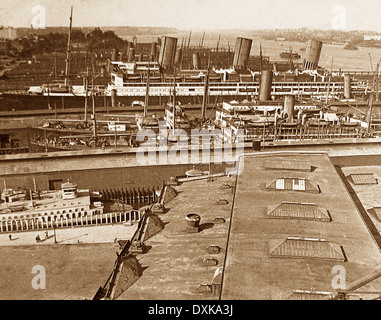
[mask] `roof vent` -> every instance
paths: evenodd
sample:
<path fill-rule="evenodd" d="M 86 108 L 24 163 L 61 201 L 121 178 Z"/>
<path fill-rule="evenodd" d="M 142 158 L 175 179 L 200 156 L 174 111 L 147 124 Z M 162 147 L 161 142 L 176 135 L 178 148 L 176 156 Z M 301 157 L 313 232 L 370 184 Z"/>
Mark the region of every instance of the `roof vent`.
<path fill-rule="evenodd" d="M 286 177 L 288 178 L 279 178 L 272 182 L 266 186 L 266 189 L 270 190 L 291 191 L 296 191 L 312 193 L 320 193 L 320 191 L 319 186 L 315 183 L 305 178 L 292 178 Z"/>
<path fill-rule="evenodd" d="M 208 252 L 211 253 L 218 254 L 220 251 L 221 249 L 222 248 L 216 245 L 209 245 L 207 249 Z"/>
<path fill-rule="evenodd" d="M 218 224 L 222 224 L 226 222 L 226 220 L 224 218 L 220 217 L 216 217 L 213 219 L 213 223 Z"/>
<path fill-rule="evenodd" d="M 200 284 L 197 288 L 197 292 L 204 293 L 211 293 L 212 291 L 212 285 L 206 284 Z"/>
<path fill-rule="evenodd" d="M 201 218 L 198 214 L 192 213 L 188 214 L 185 218 L 187 222 L 187 232 L 190 233 L 196 233 L 200 231 L 199 226 L 199 225 Z"/>
<path fill-rule="evenodd" d="M 218 260 L 214 258 L 208 257 L 209 258 L 204 258 L 203 260 L 203 264 L 205 265 L 209 265 L 213 266 L 218 265 Z"/>
<path fill-rule="evenodd" d="M 216 201 L 217 206 L 218 205 L 225 205 L 229 204 L 229 201 L 225 199 L 222 198 Z"/>
<path fill-rule="evenodd" d="M 269 206 L 267 209 L 267 218 L 293 219 L 308 220 L 329 222 L 331 219 L 329 212 L 327 210 L 312 203 L 286 202 L 281 202 L 283 203 L 273 206 Z"/>
<path fill-rule="evenodd" d="M 311 258 L 327 260 L 331 260 L 345 262 L 346 260 L 342 247 L 336 244 L 331 243 L 324 239 L 303 238 L 295 237 L 287 237 L 279 246 L 279 244 L 274 248 L 270 249 L 270 257 L 300 258 Z"/>

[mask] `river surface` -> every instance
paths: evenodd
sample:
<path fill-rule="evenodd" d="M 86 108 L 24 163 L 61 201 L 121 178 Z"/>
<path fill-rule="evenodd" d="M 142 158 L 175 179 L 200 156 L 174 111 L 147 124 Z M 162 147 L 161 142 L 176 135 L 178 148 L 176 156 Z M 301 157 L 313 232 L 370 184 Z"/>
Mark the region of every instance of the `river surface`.
<path fill-rule="evenodd" d="M 214 31 L 212 32 L 206 32 L 203 44 L 206 47 L 216 47 L 219 35 L 221 36 L 219 48 L 229 48 L 233 51 L 237 37 L 252 39 L 251 55 L 259 55 L 260 51 L 260 44 L 262 47 L 263 56 L 269 56 L 271 61 L 281 61 L 279 54 L 284 51 L 292 50 L 297 52 L 303 57 L 298 61 L 302 61 L 306 51 L 300 51 L 301 48 L 306 48 L 306 43 L 302 42 L 279 41 L 271 40 L 267 40 L 257 37 L 254 32 L 245 31 L 239 32 L 239 31 L 224 33 L 223 31 L 219 32 Z M 372 71 L 371 62 L 374 68 L 381 58 L 381 48 L 377 48 L 361 47 L 357 50 L 345 50 L 343 45 L 323 44 L 319 66 L 329 69 L 347 71 Z M 178 47 L 183 42 L 187 44 L 189 36 L 189 32 L 181 31 L 181 32 L 165 35 L 178 38 Z M 198 46 L 203 36 L 203 32 L 192 32 L 190 46 Z M 156 41 L 158 36 L 148 36 L 138 35 L 138 42 L 149 42 Z M 123 37 L 131 42 L 133 37 Z"/>

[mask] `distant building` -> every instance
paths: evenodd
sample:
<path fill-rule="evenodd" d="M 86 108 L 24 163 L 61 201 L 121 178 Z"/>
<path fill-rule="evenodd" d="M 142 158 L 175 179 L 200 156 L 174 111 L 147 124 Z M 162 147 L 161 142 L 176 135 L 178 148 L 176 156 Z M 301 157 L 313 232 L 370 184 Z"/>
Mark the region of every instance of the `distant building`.
<path fill-rule="evenodd" d="M 13 39 L 17 38 L 17 29 L 10 27 L 5 27 L 7 28 L 0 29 L 0 39 L 2 38 L 9 39 L 13 40 Z"/>
<path fill-rule="evenodd" d="M 373 40 L 380 41 L 381 39 L 381 35 L 364 35 L 364 39 L 365 41 L 369 41 Z"/>

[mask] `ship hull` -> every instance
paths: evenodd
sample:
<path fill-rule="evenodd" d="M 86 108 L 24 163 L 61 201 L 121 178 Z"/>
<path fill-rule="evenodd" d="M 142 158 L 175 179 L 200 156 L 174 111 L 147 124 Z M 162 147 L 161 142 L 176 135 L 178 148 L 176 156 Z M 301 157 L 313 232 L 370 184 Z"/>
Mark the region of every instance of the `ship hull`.
<path fill-rule="evenodd" d="M 45 110 L 80 109 L 84 109 L 85 103 L 85 97 L 81 96 L 53 96 L 55 97 L 25 95 L 9 94 L 3 94 L 2 99 L 0 99 L 0 111 L 22 111 Z M 144 96 L 118 96 L 115 103 L 115 107 L 130 107 L 136 101 L 142 102 L 146 101 Z M 209 103 L 215 103 L 224 101 L 228 101 L 236 99 L 243 100 L 251 97 L 249 93 L 248 95 L 235 95 L 213 96 L 209 96 Z M 198 95 L 199 96 L 177 96 L 176 101 L 182 104 L 202 104 L 202 96 Z M 96 96 L 94 103 L 96 108 L 103 107 L 112 107 L 111 96 Z M 170 96 L 149 96 L 149 105 L 165 105 L 172 100 Z M 88 108 L 92 109 L 92 100 L 88 98 Z"/>
<path fill-rule="evenodd" d="M 0 102 L 0 111 L 18 111 L 68 109 L 84 109 L 85 103 L 85 95 L 80 95 L 66 94 L 34 95 L 10 93 L 3 93 Z M 220 103 L 224 101 L 239 100 L 237 101 L 250 100 L 258 96 L 260 88 L 260 84 L 256 82 L 239 82 L 235 83 L 220 83 L 210 84 L 207 104 Z M 95 95 L 95 107 L 131 107 L 135 101 L 144 102 L 146 90 L 143 83 L 134 85 L 115 88 L 117 94 L 112 96 L 109 91 L 107 95 Z M 285 95 L 294 95 L 306 97 L 314 97 L 318 98 L 327 95 L 327 82 L 296 82 L 273 82 L 271 96 L 276 96 L 281 97 Z M 201 84 L 187 84 L 179 83 L 176 88 L 176 102 L 183 104 L 201 104 L 204 92 L 204 86 Z M 152 84 L 150 90 L 149 105 L 165 105 L 174 98 L 171 97 L 171 87 L 167 84 Z M 360 97 L 366 95 L 367 90 L 365 86 L 360 83 L 352 83 L 351 91 L 354 97 Z M 331 82 L 329 85 L 332 91 L 339 97 L 344 95 L 344 82 Z M 92 98 L 88 96 L 88 105 L 90 109 L 92 105 Z"/>
<path fill-rule="evenodd" d="M 85 98 L 81 96 L 51 96 L 49 97 L 41 95 L 12 94 L 3 93 L 2 98 L 0 101 L 0 111 L 15 111 L 42 110 L 72 108 L 83 108 L 85 104 Z M 97 100 L 97 105 L 99 102 Z"/>

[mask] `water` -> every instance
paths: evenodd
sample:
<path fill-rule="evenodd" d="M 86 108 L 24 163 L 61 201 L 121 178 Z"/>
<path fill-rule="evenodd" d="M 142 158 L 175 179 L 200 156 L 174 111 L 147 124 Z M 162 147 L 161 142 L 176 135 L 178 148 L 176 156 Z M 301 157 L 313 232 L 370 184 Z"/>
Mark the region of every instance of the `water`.
<path fill-rule="evenodd" d="M 231 31 L 227 32 L 221 31 L 205 32 L 204 47 L 216 47 L 217 41 L 220 34 L 221 36 L 219 48 L 230 48 L 233 52 L 237 36 L 240 37 L 248 38 L 253 40 L 251 51 L 251 55 L 259 55 L 260 49 L 260 45 L 262 45 L 262 51 L 264 56 L 269 56 L 272 61 L 281 61 L 279 54 L 284 51 L 289 51 L 290 47 L 302 56 L 301 62 L 306 52 L 300 51 L 301 48 L 306 48 L 306 43 L 302 42 L 279 41 L 267 40 L 257 37 L 254 32 L 246 31 Z M 361 47 L 357 50 L 345 50 L 343 45 L 338 45 L 324 44 L 322 51 L 319 65 L 330 70 L 332 65 L 333 58 L 333 70 L 358 71 L 372 71 L 369 55 L 370 54 L 374 68 L 381 58 L 381 48 L 373 48 Z M 181 31 L 181 32 L 165 35 L 178 38 L 178 46 L 183 42 L 187 44 L 189 35 L 189 31 Z M 198 46 L 203 36 L 203 32 L 192 32 L 190 46 Z M 147 42 L 156 41 L 158 35 L 152 36 L 148 36 L 138 35 L 138 42 Z M 132 36 L 123 37 L 132 42 Z"/>

